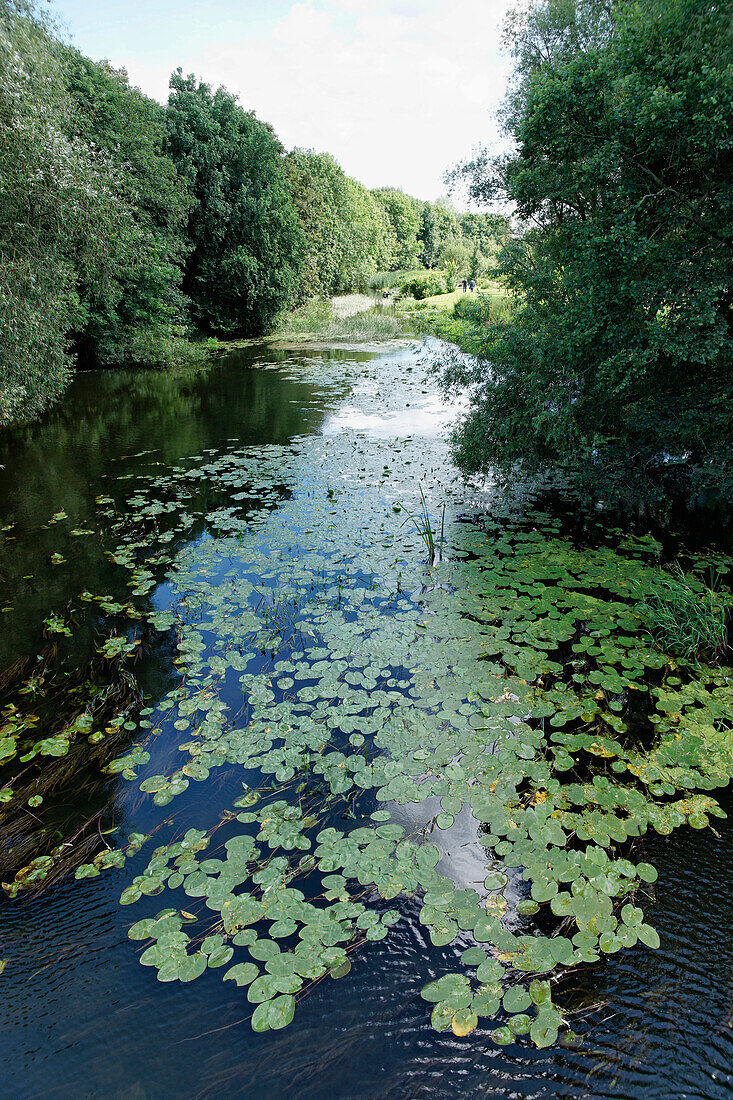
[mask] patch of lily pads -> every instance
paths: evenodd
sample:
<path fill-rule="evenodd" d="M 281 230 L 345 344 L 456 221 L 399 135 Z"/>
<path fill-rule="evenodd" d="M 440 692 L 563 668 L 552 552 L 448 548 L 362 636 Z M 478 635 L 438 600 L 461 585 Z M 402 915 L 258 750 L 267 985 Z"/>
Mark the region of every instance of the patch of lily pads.
<path fill-rule="evenodd" d="M 449 462 L 444 439 L 347 432 L 298 438 L 290 444 L 213 451 L 126 484 L 126 498 L 104 497 L 99 504 L 116 537 L 110 558 L 129 575 L 130 601 L 174 648 L 175 686 L 138 716 L 135 744 L 108 769 L 135 784 L 161 811 L 194 784 L 214 782 L 222 769 L 240 779 L 242 792 L 214 828 L 191 827 L 157 846 L 121 894 L 123 906 L 166 894 L 167 907 L 132 924 L 129 936 L 146 944 L 139 960 L 164 982 L 197 980 L 212 969 L 244 992 L 256 1031 L 279 1030 L 292 1021 L 297 999 L 324 976 L 346 977 L 354 952 L 389 935 L 406 896 L 420 898 L 420 919 L 437 949 L 469 941 L 460 961 L 422 989 L 434 1028 L 465 1037 L 485 1020 L 499 1046 L 525 1037 L 540 1048 L 554 1044 L 565 1021 L 552 989 L 564 971 L 639 945 L 655 949 L 660 939 L 646 915 L 656 869 L 644 858 L 644 835 L 705 826 L 722 812 L 712 793 L 733 777 L 733 669 L 679 660 L 659 649 L 642 617 L 639 594 L 659 577 L 659 547 L 650 539 L 586 548 L 562 536 L 551 517 L 534 514 L 497 518 L 486 497 L 466 487 Z M 367 362 L 352 376 L 354 401 L 368 414 L 418 401 L 426 383 L 420 370 L 404 373 L 405 357 Z M 465 806 L 478 824 L 487 865 L 483 882 L 461 889 L 439 867 L 434 830 L 449 832 Z M 404 507 L 418 507 L 421 492 L 435 517 L 446 507 L 444 560 L 427 562 L 418 532 L 404 525 Z M 93 876 L 136 855 L 147 838 L 135 833 L 126 846 L 79 867 L 77 878 Z M 141 636 L 128 631 L 103 642 L 102 657 L 131 656 Z M 406 803 L 425 808 L 420 825 L 408 833 L 397 812 Z M 287 369 L 324 372 L 332 368 L 318 359 Z"/>

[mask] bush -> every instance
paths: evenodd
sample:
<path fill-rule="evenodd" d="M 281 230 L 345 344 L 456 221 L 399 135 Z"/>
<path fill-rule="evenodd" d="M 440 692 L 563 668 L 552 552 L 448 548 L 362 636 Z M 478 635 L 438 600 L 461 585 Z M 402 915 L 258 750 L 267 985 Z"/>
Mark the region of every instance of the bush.
<path fill-rule="evenodd" d="M 514 303 L 510 298 L 485 294 L 462 295 L 454 305 L 453 314 L 455 318 L 464 322 L 469 326 L 486 326 L 490 324 L 509 322 L 514 310 Z"/>
<path fill-rule="evenodd" d="M 436 271 L 427 271 L 403 282 L 401 288 L 402 292 L 418 300 L 444 293 L 446 289 L 444 276 Z"/>

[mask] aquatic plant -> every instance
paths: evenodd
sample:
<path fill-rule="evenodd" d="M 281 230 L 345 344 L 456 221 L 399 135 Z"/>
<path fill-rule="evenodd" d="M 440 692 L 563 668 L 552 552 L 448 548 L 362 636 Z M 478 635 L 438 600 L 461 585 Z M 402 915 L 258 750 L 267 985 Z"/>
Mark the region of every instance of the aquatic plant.
<path fill-rule="evenodd" d="M 333 310 L 329 300 L 324 298 L 315 298 L 308 301 L 289 313 L 281 320 L 277 330 L 277 335 L 301 334 L 305 333 L 310 334 L 322 332 L 333 318 Z"/>
<path fill-rule="evenodd" d="M 554 1041 L 563 1018 L 547 980 L 558 972 L 641 942 L 654 948 L 659 942 L 639 903 L 657 871 L 647 863 L 630 859 L 629 843 L 650 828 L 664 834 L 685 823 L 700 828 L 721 809 L 707 791 L 728 781 L 733 767 L 727 720 L 733 688 L 725 673 L 697 674 L 644 641 L 633 585 L 654 575 L 655 545 L 578 550 L 538 517 L 531 526 L 451 527 L 452 554 L 444 584 L 426 587 L 418 601 L 396 592 L 395 573 L 410 568 L 410 550 L 399 552 L 404 519 L 376 540 L 371 512 L 326 488 L 323 467 L 344 468 L 334 440 L 277 451 L 272 474 L 236 451 L 177 473 L 182 509 L 189 508 L 187 484 L 210 478 L 236 486 L 281 482 L 291 463 L 308 465 L 309 496 L 279 500 L 276 513 L 218 514 L 216 538 L 179 556 L 172 573 L 179 656 L 186 684 L 158 704 L 187 738 L 180 746 L 186 762 L 171 774 L 149 774 L 140 784 L 160 807 L 222 765 L 242 769 L 244 788 L 220 855 L 208 853 L 215 834 L 196 834 L 201 856 L 177 842 L 159 847 L 122 895 L 125 905 L 167 889 L 207 900 L 190 936 L 178 908 L 134 924 L 131 935 L 156 941 L 141 960 L 158 968 L 160 980 L 193 980 L 209 966 L 232 966 L 223 976 L 247 986 L 257 1030 L 287 1025 L 296 995 L 325 973 L 341 973 L 361 941 L 383 937 L 400 910 L 382 905 L 415 892 L 422 897 L 421 919 L 437 947 L 465 936 L 475 941 L 461 959 L 469 972 L 449 972 L 425 988 L 434 1026 L 467 1035 L 481 1018 L 506 1018 L 492 1033 L 499 1044 L 526 1033 L 540 1047 Z M 439 796 L 442 808 L 431 827 L 449 831 L 464 805 L 483 826 L 488 864 L 483 890 L 460 890 L 436 868 L 439 852 L 426 836 L 404 831 L 398 805 L 421 802 Z M 299 607 L 297 640 L 258 669 L 247 656 L 274 566 L 278 588 Z M 353 561 L 371 570 L 369 587 L 356 582 L 325 605 L 304 599 L 316 571 L 325 590 L 335 590 L 346 531 Z M 382 447 L 359 446 L 361 495 L 385 462 Z M 511 931 L 502 919 L 512 904 L 524 922 L 543 909 L 551 931 Z M 383 806 L 358 825 L 353 813 L 369 790 Z M 290 531 L 308 528 L 307 555 L 294 546 Z M 167 478 L 140 495 L 139 505 L 172 486 Z M 237 595 L 219 575 L 223 560 L 236 580 Z M 652 706 L 648 721 L 634 704 L 637 692 Z M 188 623 L 186 607 L 207 608 L 205 616 Z M 417 516 L 417 543 L 430 544 Z"/>
<path fill-rule="evenodd" d="M 117 849 L 110 852 L 102 835 L 103 797 L 96 809 L 91 796 L 94 786 L 101 787 L 99 768 L 118 752 L 136 726 L 129 719 L 141 706 L 141 690 L 121 659 L 111 662 L 102 645 L 103 657 L 86 668 L 68 669 L 54 647 L 50 647 L 33 661 L 20 662 L 0 683 L 0 764 L 4 768 L 0 788 L 0 881 L 6 896 L 15 897 L 20 893 L 35 892 L 63 879 L 102 848 L 107 854 L 104 866 L 119 866 L 124 860 Z M 78 791 L 83 776 L 86 781 L 86 802 L 80 812 L 64 813 L 64 829 L 57 807 Z M 61 616 L 50 615 L 45 623 L 51 635 L 72 633 L 57 629 Z"/>
<path fill-rule="evenodd" d="M 366 341 L 376 339 L 391 339 L 400 333 L 401 327 L 399 320 L 394 315 L 377 312 L 361 312 L 357 314 L 335 319 L 325 328 L 324 335 L 325 339 L 342 340 L 355 340 Z"/>
<path fill-rule="evenodd" d="M 420 512 L 417 516 L 410 512 L 403 503 L 400 508 L 406 513 L 407 517 L 404 523 L 411 522 L 424 544 L 428 553 L 429 561 L 432 565 L 441 560 L 445 537 L 444 533 L 445 523 L 445 503 L 442 508 L 440 533 L 436 547 L 435 535 L 429 510 L 422 486 L 419 486 L 421 507 Z"/>
<path fill-rule="evenodd" d="M 324 340 L 367 341 L 394 337 L 402 330 L 398 319 L 391 315 L 374 311 L 374 303 L 372 299 L 362 295 L 350 295 L 330 300 L 314 299 L 304 304 L 285 318 L 278 329 L 278 335 L 285 337 L 296 334 Z"/>
<path fill-rule="evenodd" d="M 671 572 L 661 572 L 657 582 L 649 591 L 639 590 L 640 610 L 651 633 L 663 648 L 686 659 L 708 658 L 714 660 L 720 660 L 728 651 L 728 620 L 731 602 L 722 591 L 719 584 L 706 585 L 694 574 L 685 574 L 678 563 Z"/>

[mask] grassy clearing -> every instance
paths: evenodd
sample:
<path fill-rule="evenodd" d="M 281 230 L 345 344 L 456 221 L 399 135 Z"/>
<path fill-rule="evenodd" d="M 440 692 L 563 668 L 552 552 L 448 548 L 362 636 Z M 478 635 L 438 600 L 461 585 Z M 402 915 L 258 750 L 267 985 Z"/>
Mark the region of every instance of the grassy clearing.
<path fill-rule="evenodd" d="M 460 286 L 451 292 L 428 297 L 419 302 L 407 298 L 403 299 L 398 308 L 405 312 L 422 311 L 439 311 L 445 313 L 451 313 L 459 302 L 469 302 L 488 297 L 498 305 L 509 300 L 509 296 L 506 290 L 497 283 L 487 281 L 483 286 L 479 286 L 478 290 L 474 292 L 464 292 Z"/>

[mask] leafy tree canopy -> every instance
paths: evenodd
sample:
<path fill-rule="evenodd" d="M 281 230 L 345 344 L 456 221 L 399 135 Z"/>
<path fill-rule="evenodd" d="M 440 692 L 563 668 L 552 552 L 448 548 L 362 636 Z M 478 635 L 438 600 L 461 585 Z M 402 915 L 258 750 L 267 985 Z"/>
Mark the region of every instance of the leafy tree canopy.
<path fill-rule="evenodd" d="M 510 27 L 517 70 L 503 117 L 516 149 L 502 160 L 483 153 L 461 168 L 477 201 L 511 200 L 527 232 L 504 249 L 499 266 L 517 299 L 517 311 L 511 322 L 474 326 L 463 339 L 480 360 L 447 365 L 446 382 L 471 385 L 474 404 L 457 437 L 459 457 L 468 469 L 510 468 L 518 461 L 531 468 L 565 464 L 604 487 L 612 475 L 622 485 L 641 481 L 648 488 L 683 470 L 706 483 L 728 479 L 733 451 L 733 267 L 732 263 L 733 11 L 727 5 L 697 0 L 546 0 L 515 19 Z"/>
<path fill-rule="evenodd" d="M 67 137 L 75 107 L 65 87 L 60 56 L 50 30 L 30 4 L 0 0 L 0 257 L 0 424 L 34 416 L 60 395 L 69 380 L 71 365 L 67 333 L 84 318 L 76 286 L 77 267 L 93 265 L 97 250 L 94 226 L 105 215 L 108 174 L 82 143 Z"/>
<path fill-rule="evenodd" d="M 271 127 L 243 109 L 223 87 L 212 93 L 209 86 L 178 70 L 172 75 L 166 116 L 168 133 L 167 152 L 190 187 L 196 201 L 187 226 L 192 245 L 185 272 L 184 289 L 192 301 L 196 320 L 203 329 L 218 333 L 256 335 L 266 332 L 281 311 L 297 299 L 299 270 L 305 251 L 305 240 L 285 174 L 283 150 Z"/>
<path fill-rule="evenodd" d="M 105 244 L 94 252 L 93 262 L 79 266 L 79 286 L 85 316 L 75 341 L 84 358 L 107 363 L 139 358 L 138 340 L 145 335 L 145 350 L 149 352 L 151 336 L 165 337 L 182 313 L 183 300 L 179 289 L 188 246 L 185 235 L 187 213 L 191 202 L 187 186 L 163 151 L 166 136 L 164 108 L 128 84 L 127 74 L 105 62 L 95 63 L 68 46 L 62 49 L 65 82 L 75 107 L 68 128 L 71 139 L 84 144 L 108 168 L 108 197 L 103 218 L 97 219 L 96 234 Z"/>
<path fill-rule="evenodd" d="M 426 201 L 422 207 L 420 228 L 418 234 L 418 241 L 421 249 L 420 254 L 420 260 L 428 268 L 433 268 L 437 265 L 441 258 L 443 250 L 447 244 L 453 243 L 460 237 L 461 229 L 459 219 L 455 211 L 444 202 L 431 203 Z"/>
<path fill-rule="evenodd" d="M 361 184 L 347 177 L 334 158 L 328 154 L 296 149 L 286 157 L 286 171 L 293 199 L 306 240 L 306 251 L 300 278 L 300 298 L 364 289 L 371 275 L 389 264 L 395 245 L 390 223 L 383 208 Z"/>
<path fill-rule="evenodd" d="M 391 225 L 396 243 L 391 265 L 393 269 L 415 267 L 418 261 L 420 249 L 418 241 L 418 233 L 421 227 L 421 202 L 399 190 L 390 188 L 380 188 L 371 192 L 382 205 Z"/>

